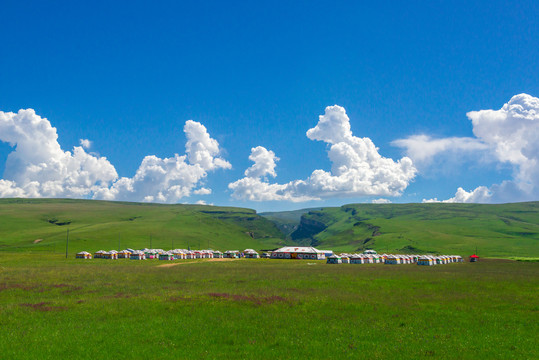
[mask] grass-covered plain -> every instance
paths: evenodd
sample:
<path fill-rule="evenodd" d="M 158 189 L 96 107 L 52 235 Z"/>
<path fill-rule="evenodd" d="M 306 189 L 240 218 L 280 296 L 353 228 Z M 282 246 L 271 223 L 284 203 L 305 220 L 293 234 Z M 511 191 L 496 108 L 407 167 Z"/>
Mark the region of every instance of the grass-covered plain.
<path fill-rule="evenodd" d="M 412 265 L 328 265 L 323 262 L 253 259 L 217 262 L 184 260 L 169 262 L 154 260 L 77 260 L 52 254 L 39 255 L 0 253 L 0 352 L 2 359 L 69 358 L 86 359 L 103 358 L 128 359 L 209 358 L 347 358 L 402 359 L 411 358 L 480 359 L 530 359 L 539 357 L 539 263 L 502 260 L 484 260 L 477 263 L 448 264 L 431 267 Z M 181 263 L 170 267 L 159 267 L 165 263 Z"/>

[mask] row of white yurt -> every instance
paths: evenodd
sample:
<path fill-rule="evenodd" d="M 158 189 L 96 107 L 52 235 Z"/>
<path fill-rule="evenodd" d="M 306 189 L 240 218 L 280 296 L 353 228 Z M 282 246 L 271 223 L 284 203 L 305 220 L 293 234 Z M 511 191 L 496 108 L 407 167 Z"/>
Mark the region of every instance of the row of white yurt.
<path fill-rule="evenodd" d="M 221 258 L 223 257 L 223 253 L 219 251 L 207 250 L 196 250 L 194 251 L 182 249 L 177 249 L 166 251 L 162 249 L 150 249 L 146 248 L 141 250 L 135 250 L 131 249 L 118 251 L 114 250 L 109 251 L 99 250 L 94 253 L 94 258 L 113 259 L 123 258 L 130 259 L 167 259 L 171 257 L 174 259 L 184 259 L 207 258 L 215 258 L 213 257 Z M 83 251 L 76 254 L 76 258 L 83 259 L 91 259 L 93 255 L 85 251 Z M 239 254 L 238 250 L 232 252 Z M 144 256 L 140 256 L 141 252 Z M 135 254 L 135 257 L 130 255 Z"/>
<path fill-rule="evenodd" d="M 452 263 L 459 262 L 463 262 L 463 260 L 461 256 L 455 255 L 442 255 L 436 256 L 428 255 L 424 255 L 419 258 L 417 262 L 418 265 L 425 265 L 429 266 L 434 265 L 439 265 Z"/>
<path fill-rule="evenodd" d="M 354 264 L 374 264 L 382 262 L 382 257 L 376 254 L 368 254 L 364 253 L 360 254 L 351 254 L 343 253 L 338 256 L 334 255 L 337 257 L 332 257 L 333 255 L 328 257 L 328 263 L 333 263 Z M 341 261 L 336 261 L 338 257 Z"/>
<path fill-rule="evenodd" d="M 388 254 L 390 255 L 383 254 L 382 258 L 384 259 L 384 263 L 387 264 L 412 264 L 417 262 L 419 258 L 419 255 L 412 255 L 404 254 L 406 255 L 398 254 Z"/>

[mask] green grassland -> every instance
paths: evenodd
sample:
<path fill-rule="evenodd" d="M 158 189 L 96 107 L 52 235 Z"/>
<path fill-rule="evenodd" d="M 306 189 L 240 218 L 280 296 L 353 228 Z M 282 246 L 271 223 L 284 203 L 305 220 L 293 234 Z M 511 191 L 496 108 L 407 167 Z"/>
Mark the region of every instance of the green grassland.
<path fill-rule="evenodd" d="M 320 248 L 351 252 L 372 249 L 382 252 L 419 253 L 437 253 L 467 255 L 475 252 L 476 246 L 480 256 L 500 258 L 539 258 L 539 202 L 493 205 L 467 204 L 353 204 L 335 208 L 324 208 L 257 214 L 253 209 L 196 205 L 172 205 L 60 199 L 0 199 L 0 251 L 23 251 L 60 253 L 65 251 L 67 232 L 69 228 L 69 253 L 124 248 L 211 248 L 220 250 L 271 249 L 287 244 L 313 245 Z"/>
<path fill-rule="evenodd" d="M 238 208 L 195 205 L 169 205 L 61 199 L 0 199 L 0 251 L 65 252 L 67 232 L 69 228 L 69 252 L 73 253 L 84 250 L 92 252 L 101 249 L 108 250 L 122 248 L 141 248 L 150 247 L 150 237 L 152 248 L 211 248 L 220 250 L 252 248 L 256 249 L 275 248 L 282 242 L 282 235 L 273 223 L 257 215 L 254 210 Z"/>
<path fill-rule="evenodd" d="M 337 208 L 324 208 L 318 211 L 311 211 L 303 215 L 296 231 L 291 234 L 293 240 L 302 243 L 309 243 L 320 248 L 327 248 L 339 251 L 361 251 L 365 249 L 373 249 L 383 252 L 431 253 L 459 254 L 463 255 L 474 253 L 477 246 L 479 256 L 500 257 L 539 257 L 539 202 L 492 205 L 472 204 L 357 204 L 347 205 Z"/>
<path fill-rule="evenodd" d="M 99 358 L 134 359 L 202 358 L 207 359 L 269 358 L 286 359 L 310 358 L 393 359 L 439 358 L 448 359 L 539 359 L 537 340 L 539 336 L 539 263 L 496 260 L 434 266 L 365 264 L 361 265 L 328 265 L 321 261 L 251 259 L 217 262 L 203 260 L 147 261 L 93 259 L 87 260 L 64 259 L 60 254 L 37 254 L 0 252 L 0 353 L 2 359 L 92 359 Z M 180 263 L 171 267 L 159 267 L 164 263 Z"/>

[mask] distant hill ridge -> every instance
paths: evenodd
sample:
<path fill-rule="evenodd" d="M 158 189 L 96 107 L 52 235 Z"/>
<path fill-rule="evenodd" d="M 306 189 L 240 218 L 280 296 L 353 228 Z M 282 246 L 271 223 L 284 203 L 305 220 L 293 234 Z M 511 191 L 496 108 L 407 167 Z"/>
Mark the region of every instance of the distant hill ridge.
<path fill-rule="evenodd" d="M 220 250 L 271 249 L 287 244 L 307 245 L 347 252 L 374 249 L 381 252 L 471 254 L 477 249 L 480 256 L 503 257 L 539 257 L 539 202 L 533 202 L 493 205 L 473 204 L 352 204 L 343 206 L 257 214 L 253 209 L 198 205 L 136 203 L 65 199 L 0 199 L 0 251 L 64 251 L 69 228 L 69 253 L 84 250 L 90 251 L 124 248 L 211 248 Z"/>
<path fill-rule="evenodd" d="M 173 248 L 209 248 L 221 250 L 233 249 L 240 250 L 248 248 L 261 249 L 274 248 L 283 244 L 282 235 L 274 223 L 258 215 L 252 209 L 198 205 L 134 203 L 67 199 L 0 199 L 0 251 L 64 251 L 69 228 L 69 252 L 75 252 L 83 250 L 90 251 L 124 248 L 143 248 L 148 247 L 168 249 Z"/>
<path fill-rule="evenodd" d="M 515 257 L 522 256 L 535 257 L 539 256 L 539 202 L 527 202 L 508 204 L 450 204 L 446 203 L 424 204 L 352 204 L 339 207 L 305 211 L 289 237 L 297 243 L 342 251 L 362 251 L 366 249 L 373 249 L 384 252 L 449 253 L 463 254 L 472 253 L 477 249 L 481 256 Z M 274 215 L 268 218 L 274 221 L 278 217 Z"/>

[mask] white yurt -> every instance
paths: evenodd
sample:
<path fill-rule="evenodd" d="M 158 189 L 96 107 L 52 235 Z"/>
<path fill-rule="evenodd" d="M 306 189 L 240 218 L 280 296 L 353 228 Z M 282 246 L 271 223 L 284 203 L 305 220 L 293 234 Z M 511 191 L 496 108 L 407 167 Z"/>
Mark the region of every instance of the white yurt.
<path fill-rule="evenodd" d="M 164 253 L 160 253 L 158 259 L 161 260 L 174 260 L 174 254 L 171 252 L 162 252 Z"/>
<path fill-rule="evenodd" d="M 131 251 L 130 259 L 135 260 L 145 260 L 146 258 L 145 253 L 141 251 L 133 251 L 132 253 Z"/>
<path fill-rule="evenodd" d="M 430 266 L 432 266 L 432 259 L 426 256 L 422 256 L 424 257 L 420 257 L 417 262 L 417 265 Z"/>
<path fill-rule="evenodd" d="M 122 250 L 118 252 L 118 258 L 129 259 L 130 257 L 131 252 L 127 250 Z"/>
<path fill-rule="evenodd" d="M 246 249 L 243 251 L 245 259 L 246 258 L 260 258 L 260 256 L 255 250 L 251 249 Z"/>
<path fill-rule="evenodd" d="M 117 252 L 110 251 L 102 254 L 102 258 L 105 259 L 118 259 L 118 255 Z"/>
<path fill-rule="evenodd" d="M 83 251 L 76 254 L 76 256 L 77 259 L 91 259 L 92 257 L 92 256 L 89 252 Z"/>
<path fill-rule="evenodd" d="M 224 254 L 224 258 L 239 258 L 240 256 L 239 251 L 237 250 L 226 250 Z"/>
<path fill-rule="evenodd" d="M 341 257 L 335 254 L 333 254 L 327 258 L 327 264 L 342 264 L 342 260 Z"/>

